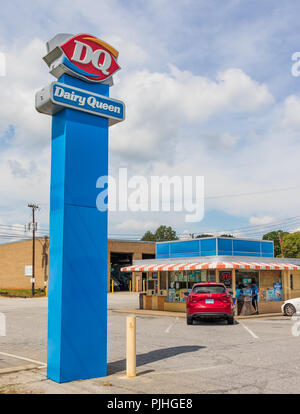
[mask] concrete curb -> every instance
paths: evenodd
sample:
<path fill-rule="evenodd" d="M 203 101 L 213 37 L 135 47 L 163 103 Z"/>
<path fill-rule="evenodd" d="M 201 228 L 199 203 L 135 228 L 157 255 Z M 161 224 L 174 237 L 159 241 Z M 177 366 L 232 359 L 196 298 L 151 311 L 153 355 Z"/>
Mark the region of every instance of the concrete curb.
<path fill-rule="evenodd" d="M 111 310 L 114 312 L 119 313 L 134 314 L 144 316 L 155 316 L 176 317 L 180 317 L 185 318 L 187 313 L 183 312 L 176 312 L 160 311 L 152 310 L 130 309 L 119 309 L 117 310 Z M 244 319 L 261 318 L 268 317 L 283 316 L 283 314 L 281 313 L 271 313 L 269 314 L 259 314 L 240 316 L 235 316 L 235 319 Z"/>
<path fill-rule="evenodd" d="M 143 316 L 161 316 L 180 317 L 184 318 L 186 317 L 186 313 L 182 312 L 175 312 L 161 311 L 151 310 L 131 309 L 120 309 L 116 310 L 111 310 L 114 312 L 121 313 L 134 314 Z"/>
<path fill-rule="evenodd" d="M 243 315 L 237 316 L 235 316 L 235 319 L 246 319 L 259 318 L 272 317 L 285 316 L 281 313 L 269 313 L 267 314 L 261 314 L 247 315 L 241 316 Z"/>

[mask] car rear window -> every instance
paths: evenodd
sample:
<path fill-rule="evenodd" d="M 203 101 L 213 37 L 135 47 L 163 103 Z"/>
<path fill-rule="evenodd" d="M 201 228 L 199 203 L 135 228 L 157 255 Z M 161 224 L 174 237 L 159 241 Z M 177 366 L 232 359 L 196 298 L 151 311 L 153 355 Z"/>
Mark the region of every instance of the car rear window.
<path fill-rule="evenodd" d="M 226 292 L 226 288 L 224 286 L 218 285 L 200 285 L 202 286 L 197 286 L 193 287 L 192 292 L 193 293 L 222 293 Z"/>

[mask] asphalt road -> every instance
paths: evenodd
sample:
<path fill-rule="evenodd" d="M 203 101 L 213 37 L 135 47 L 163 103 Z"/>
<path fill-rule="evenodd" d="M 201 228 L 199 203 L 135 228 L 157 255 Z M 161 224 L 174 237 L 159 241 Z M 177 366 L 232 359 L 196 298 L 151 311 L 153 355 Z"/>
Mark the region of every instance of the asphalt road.
<path fill-rule="evenodd" d="M 57 384 L 45 379 L 45 370 L 23 371 L 13 374 L 0 374 L 0 387 L 5 387 L 8 382 L 16 384 L 16 392 L 24 392 L 105 393 L 292 393 L 300 393 L 300 336 L 296 336 L 300 330 L 296 321 L 286 317 L 268 317 L 256 319 L 244 319 L 231 326 L 224 322 L 200 322 L 192 326 L 187 326 L 184 318 L 148 316 L 137 316 L 137 378 L 129 379 L 124 375 L 125 363 L 125 328 L 126 314 L 115 313 L 115 309 L 134 308 L 138 306 L 138 296 L 134 294 L 115 293 L 108 296 L 108 377 L 65 384 Z M 2 354 L 6 353 L 36 361 L 46 362 L 47 298 L 25 299 L 0 298 L 0 311 L 6 315 L 7 331 L 5 336 L 0 336 L 0 369 L 18 365 L 23 365 L 29 362 Z"/>

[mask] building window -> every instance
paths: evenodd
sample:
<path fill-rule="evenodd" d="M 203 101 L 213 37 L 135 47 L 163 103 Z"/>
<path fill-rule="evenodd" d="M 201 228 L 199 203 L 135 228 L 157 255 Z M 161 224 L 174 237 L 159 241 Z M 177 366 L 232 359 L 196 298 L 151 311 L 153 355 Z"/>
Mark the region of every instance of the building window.
<path fill-rule="evenodd" d="M 216 271 L 214 270 L 209 270 L 208 273 L 208 282 L 216 282 Z"/>
<path fill-rule="evenodd" d="M 293 290 L 294 288 L 293 280 L 293 276 L 294 275 L 290 274 L 290 289 Z"/>

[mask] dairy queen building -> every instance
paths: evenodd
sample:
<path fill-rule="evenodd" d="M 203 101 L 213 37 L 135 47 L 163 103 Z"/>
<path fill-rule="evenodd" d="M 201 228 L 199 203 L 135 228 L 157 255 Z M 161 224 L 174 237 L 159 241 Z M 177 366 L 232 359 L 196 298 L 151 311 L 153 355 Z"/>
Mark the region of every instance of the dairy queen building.
<path fill-rule="evenodd" d="M 244 297 L 250 294 L 249 289 L 251 282 L 254 280 L 259 289 L 258 306 L 259 313 L 272 313 L 281 312 L 281 305 L 285 300 L 293 298 L 300 297 L 300 259 L 295 258 L 275 258 L 273 241 L 220 237 L 205 238 L 164 242 L 156 243 L 156 252 L 155 259 L 147 260 L 134 260 L 133 265 L 121 268 L 122 272 L 134 272 L 146 278 L 146 291 L 143 297 L 143 308 L 153 310 L 185 312 L 186 302 L 186 296 L 196 282 L 220 282 L 224 283 L 232 295 L 236 304 L 237 291 L 242 292 Z"/>

